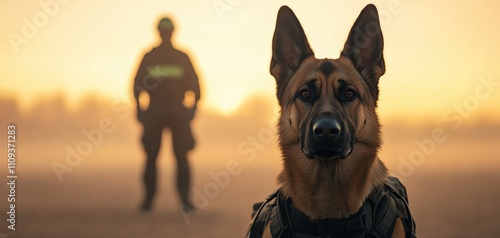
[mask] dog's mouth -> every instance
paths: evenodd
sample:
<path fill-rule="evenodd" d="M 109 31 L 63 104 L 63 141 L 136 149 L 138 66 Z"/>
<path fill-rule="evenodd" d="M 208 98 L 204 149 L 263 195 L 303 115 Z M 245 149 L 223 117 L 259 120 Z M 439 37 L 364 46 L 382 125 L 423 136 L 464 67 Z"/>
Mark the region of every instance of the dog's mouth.
<path fill-rule="evenodd" d="M 349 156 L 352 151 L 352 148 L 350 148 L 344 153 L 341 152 L 337 150 L 335 150 L 331 148 L 323 148 L 318 150 L 312 151 L 306 151 L 303 149 L 304 154 L 305 154 L 308 159 L 331 160 L 338 159 L 345 159 Z"/>

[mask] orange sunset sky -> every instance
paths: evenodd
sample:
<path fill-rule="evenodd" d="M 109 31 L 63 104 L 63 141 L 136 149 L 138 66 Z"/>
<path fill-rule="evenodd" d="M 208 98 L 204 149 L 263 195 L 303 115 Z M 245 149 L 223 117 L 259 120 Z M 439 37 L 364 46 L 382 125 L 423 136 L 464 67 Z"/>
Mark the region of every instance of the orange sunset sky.
<path fill-rule="evenodd" d="M 129 95 L 131 82 L 143 53 L 159 42 L 155 26 L 160 16 L 172 16 L 176 28 L 174 44 L 189 53 L 202 81 L 204 95 L 201 107 L 226 113 L 234 111 L 245 99 L 256 94 L 274 96 L 275 82 L 268 72 L 272 37 L 277 11 L 281 5 L 289 5 L 295 12 L 302 24 L 317 57 L 338 57 L 349 30 L 362 8 L 370 2 L 378 6 L 385 42 L 385 55 L 387 72 L 381 79 L 380 113 L 382 117 L 425 118 L 441 120 L 442 114 L 460 104 L 469 111 L 492 118 L 500 118 L 500 71 L 498 64 L 500 35 L 499 24 L 500 3 L 488 0 L 474 1 L 389 0 L 371 1 L 278 1 L 209 0 L 172 1 L 168 0 L 125 1 L 113 0 L 106 1 L 41 0 L 37 1 L 10 1 L 1 3 L 0 16 L 2 26 L 0 30 L 0 66 L 2 74 L 0 81 L 0 96 L 17 98 L 23 108 L 28 108 L 39 97 L 62 91 L 68 98 L 70 106 L 74 106 L 82 96 L 91 93 L 102 94 L 112 99 Z M 480 79 L 490 81 L 492 85 L 486 86 Z"/>

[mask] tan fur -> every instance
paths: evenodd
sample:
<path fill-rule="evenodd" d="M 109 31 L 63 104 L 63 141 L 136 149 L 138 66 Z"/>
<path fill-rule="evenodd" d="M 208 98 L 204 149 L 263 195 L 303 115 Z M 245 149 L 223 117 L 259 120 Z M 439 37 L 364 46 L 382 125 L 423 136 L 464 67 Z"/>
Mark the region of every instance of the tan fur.
<path fill-rule="evenodd" d="M 367 29 L 366 22 L 379 24 L 375 6 L 371 5 L 365 8 L 353 27 L 341 56 L 337 59 L 316 59 L 300 24 L 291 10 L 285 7 L 280 9 L 273 41 L 273 55 L 270 71 L 277 81 L 277 94 L 281 109 L 278 125 L 279 144 L 283 159 L 283 169 L 278 178 L 283 193 L 292 200 L 292 205 L 312 219 L 345 218 L 357 212 L 375 187 L 382 185 L 388 176 L 387 169 L 376 155 L 381 144 L 380 133 L 380 126 L 375 109 L 378 96 L 378 79 L 386 71 L 382 54 L 383 42 L 381 33 L 361 43 L 356 35 L 359 29 Z M 301 142 L 305 132 L 301 130 L 314 113 L 323 111 L 338 113 L 350 128 L 354 128 L 353 137 L 355 141 L 347 158 L 341 159 L 310 159 L 304 153 Z M 302 90 L 309 88 L 312 83 L 318 95 L 313 104 L 296 98 Z M 357 92 L 356 99 L 347 103 L 340 100 L 337 94 L 341 93 L 346 84 Z M 398 219 L 395 228 L 393 237 L 404 237 L 402 221 Z M 266 227 L 263 237 L 271 237 L 270 228 Z M 332 65 L 327 74 L 321 65 Z"/>
<path fill-rule="evenodd" d="M 348 108 L 349 115 L 356 120 L 358 142 L 354 146 L 352 154 L 345 160 L 328 161 L 312 160 L 307 159 L 300 148 L 298 122 L 305 114 L 310 113 L 310 109 L 298 102 L 293 103 L 283 108 L 279 122 L 280 145 L 283 152 L 284 162 L 284 169 L 277 180 L 281 183 L 283 192 L 292 198 L 294 205 L 300 210 L 313 219 L 330 218 L 344 218 L 355 213 L 362 205 L 374 186 L 381 185 L 387 176 L 387 170 L 380 160 L 375 157 L 380 143 L 378 135 L 379 131 L 379 125 L 374 109 L 375 105 L 366 97 L 367 106 L 360 101 Z M 284 96 L 284 103 L 291 99 L 292 93 L 298 90 L 305 80 L 312 78 L 316 78 L 324 84 L 336 85 L 338 79 L 348 80 L 355 85 L 361 95 L 366 95 L 366 85 L 350 62 L 342 57 L 336 60 L 329 60 L 340 70 L 327 78 L 317 70 L 318 66 L 328 59 L 316 59 L 311 57 L 303 61 L 298 71 L 290 80 L 287 87 L 288 94 Z M 363 125 L 366 118 L 367 124 Z"/>
<path fill-rule="evenodd" d="M 263 238 L 272 238 L 271 229 L 270 231 L 270 226 L 267 226 L 265 229 L 263 234 L 262 235 Z"/>
<path fill-rule="evenodd" d="M 397 219 L 393 233 L 392 238 L 403 238 L 405 237 L 404 228 L 401 219 Z"/>

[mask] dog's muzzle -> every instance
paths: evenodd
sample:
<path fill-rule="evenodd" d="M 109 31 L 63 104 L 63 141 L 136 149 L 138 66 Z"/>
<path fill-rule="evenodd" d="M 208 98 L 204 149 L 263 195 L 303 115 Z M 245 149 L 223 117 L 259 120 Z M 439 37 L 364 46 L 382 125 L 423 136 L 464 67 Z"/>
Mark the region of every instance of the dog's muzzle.
<path fill-rule="evenodd" d="M 310 159 L 346 159 L 350 153 L 352 148 L 349 142 L 348 132 L 344 128 L 343 122 L 332 112 L 327 111 L 327 112 L 318 113 L 318 116 L 312 119 L 304 136 L 304 141 L 302 144 L 302 149 L 305 155 Z"/>

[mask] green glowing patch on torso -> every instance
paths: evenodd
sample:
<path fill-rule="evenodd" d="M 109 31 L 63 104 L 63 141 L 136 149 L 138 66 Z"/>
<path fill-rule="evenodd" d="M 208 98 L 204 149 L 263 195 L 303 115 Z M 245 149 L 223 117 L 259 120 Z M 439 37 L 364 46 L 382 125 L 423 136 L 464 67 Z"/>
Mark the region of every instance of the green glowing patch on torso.
<path fill-rule="evenodd" d="M 147 70 L 150 76 L 156 79 L 168 79 L 166 78 L 173 79 L 181 79 L 184 75 L 184 68 L 178 65 L 172 64 L 159 64 L 149 67 L 147 67 Z"/>

